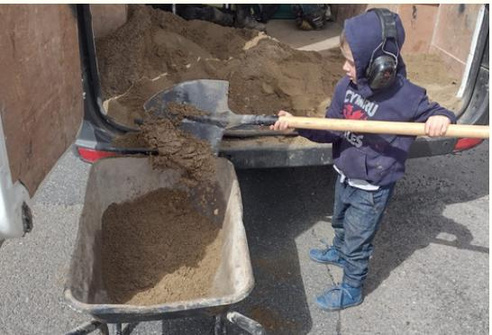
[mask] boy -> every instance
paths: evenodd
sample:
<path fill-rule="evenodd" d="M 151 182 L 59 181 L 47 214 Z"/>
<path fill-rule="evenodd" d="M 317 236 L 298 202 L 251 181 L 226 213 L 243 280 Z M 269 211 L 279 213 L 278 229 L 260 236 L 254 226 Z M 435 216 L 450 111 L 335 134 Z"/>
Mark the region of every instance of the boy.
<path fill-rule="evenodd" d="M 333 245 L 326 248 L 309 250 L 311 259 L 317 262 L 331 264 L 342 267 L 344 271 L 343 282 L 330 288 L 315 300 L 321 308 L 328 310 L 339 310 L 360 304 L 363 300 L 362 288 L 368 272 L 369 259 L 373 251 L 372 243 L 387 205 L 392 195 L 395 182 L 403 176 L 409 149 L 416 137 L 390 135 L 360 134 L 298 129 L 299 134 L 315 142 L 333 143 L 334 168 L 339 173 L 336 184 L 332 224 L 335 234 Z M 336 85 L 333 100 L 326 113 L 326 118 L 336 118 L 414 122 L 424 122 L 427 136 L 441 136 L 445 133 L 449 124 L 457 122 L 454 114 L 435 103 L 429 102 L 425 90 L 409 82 L 406 78 L 405 66 L 399 53 L 405 38 L 404 28 L 398 15 L 386 9 L 374 9 L 345 21 L 340 40 L 341 51 L 345 58 L 343 68 L 346 74 Z M 270 127 L 275 130 L 284 130 L 290 127 L 285 119 Z M 285 111 L 280 111 L 279 116 L 293 116 Z"/>

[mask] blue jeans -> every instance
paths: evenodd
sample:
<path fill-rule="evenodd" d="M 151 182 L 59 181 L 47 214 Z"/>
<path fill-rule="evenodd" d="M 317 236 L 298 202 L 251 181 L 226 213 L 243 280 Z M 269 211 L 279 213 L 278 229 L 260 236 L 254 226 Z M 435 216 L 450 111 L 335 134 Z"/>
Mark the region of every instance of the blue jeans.
<path fill-rule="evenodd" d="M 340 255 L 345 261 L 343 281 L 353 287 L 361 287 L 368 273 L 369 259 L 373 252 L 373 240 L 378 229 L 385 210 L 392 195 L 394 187 L 394 183 L 390 185 L 382 187 L 375 191 L 367 191 L 352 187 L 345 182 L 341 184 L 339 176 L 336 180 L 334 210 L 332 224 L 335 232 L 335 236 L 333 240 L 333 246 L 339 251 Z"/>

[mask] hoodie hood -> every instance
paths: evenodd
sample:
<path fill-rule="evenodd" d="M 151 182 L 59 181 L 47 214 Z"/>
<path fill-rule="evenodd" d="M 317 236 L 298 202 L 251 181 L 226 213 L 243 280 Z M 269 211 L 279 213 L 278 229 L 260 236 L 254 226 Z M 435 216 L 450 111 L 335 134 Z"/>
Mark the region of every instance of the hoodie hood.
<path fill-rule="evenodd" d="M 370 62 L 373 51 L 379 46 L 383 39 L 381 23 L 377 14 L 373 11 L 369 11 L 344 21 L 344 25 L 345 37 L 353 56 L 356 69 L 357 81 L 357 87 L 361 95 L 365 98 L 371 97 L 374 93 L 370 87 L 366 75 L 366 70 Z M 397 75 L 406 76 L 406 68 L 399 51 L 402 47 L 405 39 L 405 32 L 400 18 L 398 14 L 393 13 L 395 19 L 397 32 L 397 46 L 393 39 L 388 39 L 385 45 L 385 50 L 398 55 Z M 384 54 L 380 47 L 374 55 L 374 58 Z"/>

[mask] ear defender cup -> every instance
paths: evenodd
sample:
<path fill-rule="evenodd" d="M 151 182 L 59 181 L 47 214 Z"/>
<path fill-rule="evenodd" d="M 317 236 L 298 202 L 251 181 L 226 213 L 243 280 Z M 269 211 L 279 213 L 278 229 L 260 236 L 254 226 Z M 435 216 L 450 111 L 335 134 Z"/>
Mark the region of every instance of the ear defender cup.
<path fill-rule="evenodd" d="M 374 11 L 377 15 L 380 21 L 382 29 L 382 43 L 373 51 L 373 55 L 367 68 L 366 69 L 366 75 L 370 88 L 374 90 L 379 90 L 390 86 L 395 81 L 397 70 L 397 62 L 398 56 L 383 49 L 388 39 L 393 39 L 396 44 L 397 39 L 396 24 L 392 11 L 382 8 L 373 8 L 368 11 Z M 381 48 L 384 53 L 383 55 L 373 58 L 376 51 Z"/>
<path fill-rule="evenodd" d="M 397 64 L 392 56 L 382 55 L 373 60 L 369 66 L 366 71 L 366 77 L 368 80 L 370 88 L 374 90 L 379 90 L 385 88 L 389 86 L 395 81 L 396 75 Z"/>

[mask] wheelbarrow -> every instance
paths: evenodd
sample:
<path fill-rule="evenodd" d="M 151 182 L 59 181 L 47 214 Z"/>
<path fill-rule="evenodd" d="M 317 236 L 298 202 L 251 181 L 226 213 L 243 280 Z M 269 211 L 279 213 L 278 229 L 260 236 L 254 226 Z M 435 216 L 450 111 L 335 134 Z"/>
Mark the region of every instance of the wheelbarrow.
<path fill-rule="evenodd" d="M 209 295 L 203 298 L 145 306 L 112 303 L 104 285 L 102 263 L 102 215 L 110 204 L 128 201 L 160 188 L 185 189 L 198 200 L 203 193 L 199 188 L 191 189 L 179 181 L 181 172 L 175 169 L 153 170 L 147 157 L 119 157 L 100 160 L 92 166 L 88 180 L 83 210 L 80 218 L 76 242 L 64 291 L 64 297 L 67 304 L 76 311 L 89 314 L 94 320 L 73 330 L 67 334 L 87 334 L 99 328 L 103 333 L 108 333 L 108 324 L 115 324 L 117 334 L 130 334 L 135 325 L 142 322 L 203 315 L 215 318 L 215 334 L 223 334 L 226 320 L 230 321 L 251 334 L 265 334 L 262 325 L 232 310 L 232 306 L 247 297 L 253 288 L 254 280 L 247 241 L 242 219 L 242 204 L 239 185 L 232 163 L 222 158 L 217 158 L 217 170 L 214 193 L 217 202 L 213 209 L 197 200 L 197 208 L 201 213 L 221 222 L 224 235 L 220 261 Z M 218 204 L 220 216 L 213 212 Z M 124 330 L 123 324 L 128 324 Z"/>

